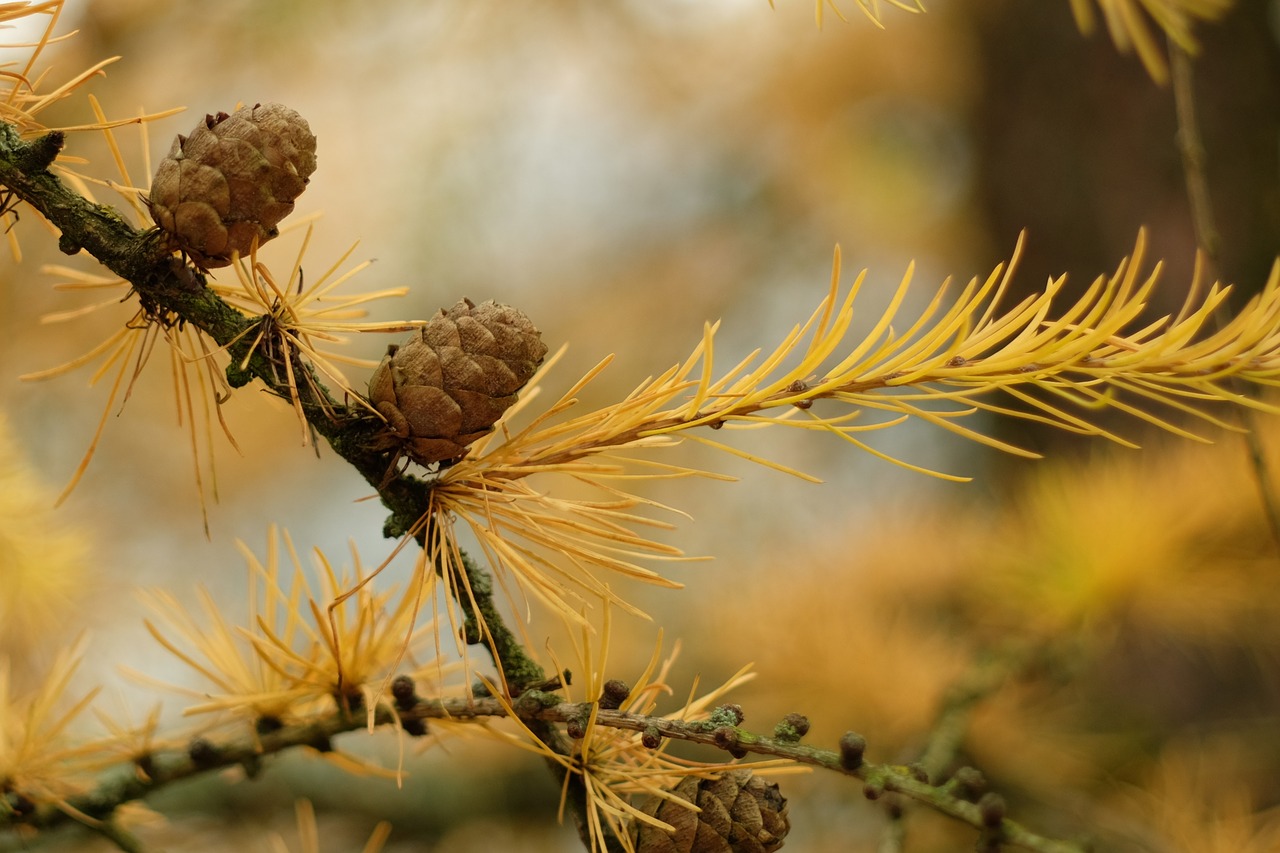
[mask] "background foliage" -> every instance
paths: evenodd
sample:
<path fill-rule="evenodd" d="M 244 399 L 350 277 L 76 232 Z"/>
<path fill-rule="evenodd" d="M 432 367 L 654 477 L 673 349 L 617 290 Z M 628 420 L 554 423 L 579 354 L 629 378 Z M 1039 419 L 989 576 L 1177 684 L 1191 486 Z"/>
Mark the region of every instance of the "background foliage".
<path fill-rule="evenodd" d="M 464 295 L 520 305 L 554 345 L 569 340 L 563 375 L 577 375 L 610 351 L 623 357 L 585 402 L 603 405 L 690 351 L 706 318 L 724 318 L 725 360 L 778 338 L 825 293 L 831 244 L 840 242 L 847 268 L 871 270 L 865 297 L 884 304 L 910 258 L 921 282 L 986 274 L 1029 231 L 1017 285 L 1037 291 L 1047 276 L 1069 271 L 1077 288 L 1116 266 L 1143 224 L 1165 265 L 1160 310 L 1177 310 L 1195 255 L 1171 94 L 1101 32 L 1082 37 L 1067 2 L 945 4 L 920 16 L 885 8 L 880 31 L 851 9 L 815 28 L 811 3 L 557 2 L 519 10 L 497 3 L 219 3 L 105 0 L 67 5 L 80 35 L 49 53 L 64 71 L 123 55 L 90 89 L 115 114 L 187 103 L 189 113 L 150 124 L 151 162 L 199 115 L 246 101 L 282 100 L 306 115 L 319 139 L 319 169 L 300 212 L 323 210 L 312 252 L 361 241 L 355 256 L 379 260 L 355 285 L 412 289 L 377 318 L 424 317 Z M 830 744 L 849 727 L 865 733 L 876 761 L 910 760 L 924 748 L 949 691 L 986 671 L 1018 672 L 977 705 L 960 746 L 962 759 L 982 768 L 1019 820 L 1049 835 L 1093 834 L 1122 850 L 1266 850 L 1276 839 L 1276 549 L 1259 512 L 1254 479 L 1233 436 L 1207 449 L 1118 428 L 1147 447 L 1135 454 L 993 420 L 990 431 L 1047 453 L 1050 463 L 1001 457 L 922 425 L 892 429 L 876 446 L 914 462 L 976 477 L 970 485 L 934 482 L 813 436 L 770 435 L 749 447 L 824 478 L 820 487 L 714 457 L 693 460 L 746 481 L 655 484 L 651 497 L 692 510 L 672 543 L 717 560 L 678 568 L 687 590 L 632 593 L 683 646 L 680 670 L 717 685 L 752 660 L 759 677 L 732 695 L 761 731 L 792 710 L 813 719 L 812 741 Z M 193 607 L 201 583 L 229 621 L 245 616 L 244 566 L 235 538 L 262 555 L 268 521 L 339 560 L 350 536 L 364 555 L 384 554 L 381 511 L 350 471 L 301 449 L 284 409 L 256 392 L 237 394 L 228 410 L 242 454 L 218 447 L 218 495 L 204 539 L 185 446 L 162 382 L 139 385 L 76 492 L 53 517 L 42 514 L 86 446 L 105 396 L 76 376 L 32 387 L 14 377 L 67 360 L 107 334 L 116 319 L 41 326 L 41 315 L 75 307 L 38 278 L 39 264 L 67 262 L 24 215 L 22 266 L 6 261 L 0 293 L 0 404 L 13 437 L 2 461 L 28 502 L 4 518 L 37 541 L 5 566 L 3 641 L 17 684 L 31 683 L 84 631 L 92 634 L 76 683 L 106 686 L 95 701 L 141 723 L 157 693 L 117 674 L 116 662 L 170 682 L 191 678 L 148 638 L 135 589 L 161 587 Z M 492 743 L 454 740 L 409 759 L 404 789 L 294 755 L 251 784 L 216 778 L 174 788 L 152 802 L 171 822 L 148 831 L 162 849 L 269 848 L 268 828 L 294 839 L 294 798 L 314 801 L 329 849 L 359 848 L 378 819 L 394 824 L 387 850 L 412 849 L 425 837 L 444 849 L 576 849 L 574 830 L 550 825 L 558 793 L 541 765 Z M 1222 241 L 1220 277 L 1247 292 L 1265 281 L 1280 234 L 1277 47 L 1267 2 L 1241 2 L 1218 22 L 1197 27 L 1196 79 Z M 818 773 L 785 779 L 797 850 L 877 849 L 886 824 L 850 780 Z M 964 849 L 973 833 L 920 810 L 912 815 L 908 850 Z M 648 625 L 620 621 L 610 660 L 638 675 L 654 642 Z M 82 98 L 51 109 L 49 125 L 92 121 Z M 398 748 L 389 737 L 349 747 L 394 767 Z M 111 161 L 96 134 L 73 141 L 98 166 Z M 141 176 L 144 142 L 129 128 L 128 164 Z M 166 699 L 162 730 L 180 725 L 181 700 Z M 68 834 L 48 849 L 109 846 Z M 393 566 L 388 581 L 406 581 L 409 564 Z M 376 358 L 384 341 L 358 340 Z"/>

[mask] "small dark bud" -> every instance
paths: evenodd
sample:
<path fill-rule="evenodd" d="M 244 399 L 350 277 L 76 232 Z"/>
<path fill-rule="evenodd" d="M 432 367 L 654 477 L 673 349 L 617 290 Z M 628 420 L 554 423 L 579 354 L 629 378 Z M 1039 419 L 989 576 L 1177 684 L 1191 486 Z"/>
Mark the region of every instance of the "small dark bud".
<path fill-rule="evenodd" d="M 928 771 L 922 764 L 917 762 L 909 765 L 907 769 L 913 779 L 922 783 L 927 784 L 931 783 Z"/>
<path fill-rule="evenodd" d="M 603 691 L 599 701 L 599 707 L 604 710 L 617 710 L 627 698 L 631 691 L 630 687 L 621 680 L 614 679 L 606 682 L 603 687 Z"/>
<path fill-rule="evenodd" d="M 975 802 L 987 789 L 987 781 L 980 771 L 971 767 L 962 767 L 957 770 L 947 786 L 955 796 Z"/>
<path fill-rule="evenodd" d="M 886 799 L 883 803 L 886 815 L 891 820 L 897 820 L 901 819 L 904 813 L 904 809 L 900 800 L 894 796 Z"/>
<path fill-rule="evenodd" d="M 284 724 L 280 718 L 273 715 L 265 715 L 256 719 L 254 724 L 255 730 L 258 734 L 269 734 L 283 728 Z"/>
<path fill-rule="evenodd" d="M 784 721 L 795 730 L 800 737 L 807 735 L 810 729 L 810 721 L 806 716 L 798 713 L 789 713 L 784 717 Z"/>
<path fill-rule="evenodd" d="M 867 743 L 865 738 L 860 734 L 850 731 L 841 737 L 839 744 L 840 758 L 842 768 L 850 771 L 857 770 L 862 764 Z"/>
<path fill-rule="evenodd" d="M 733 726 L 723 726 L 716 729 L 713 733 L 713 737 L 715 744 L 729 753 L 733 758 L 738 759 L 744 758 L 749 752 L 740 746 L 739 734 Z"/>
<path fill-rule="evenodd" d="M 427 734 L 428 729 L 426 720 L 421 718 L 411 717 L 401 719 L 401 728 L 407 734 L 413 737 L 421 737 Z"/>
<path fill-rule="evenodd" d="M 195 765 L 200 768 L 208 768 L 217 765 L 219 758 L 219 753 L 216 747 L 205 738 L 195 738 L 189 744 L 187 750 L 188 756 Z"/>
<path fill-rule="evenodd" d="M 884 791 L 883 785 L 879 783 L 867 782 L 863 788 L 863 794 L 866 799 L 870 801 L 874 801 L 878 799 L 883 795 Z"/>
<path fill-rule="evenodd" d="M 569 719 L 566 723 L 566 734 L 575 740 L 579 740 L 585 737 L 587 726 L 586 720 L 577 717 Z"/>
<path fill-rule="evenodd" d="M 774 737 L 778 740 L 786 742 L 797 742 L 807 734 L 810 728 L 810 721 L 803 715 L 796 713 L 790 713 L 785 716 L 783 720 L 774 727 Z"/>
<path fill-rule="evenodd" d="M 1006 803 L 1002 796 L 993 792 L 988 792 L 981 797 L 977 804 L 984 826 L 994 829 L 999 827 L 1004 819 L 1006 812 Z"/>
<path fill-rule="evenodd" d="M 745 720 L 745 715 L 741 706 L 736 704 L 729 703 L 717 707 L 710 713 L 709 722 L 712 726 L 738 726 Z"/>
<path fill-rule="evenodd" d="M 397 708 L 403 711 L 410 710 L 416 706 L 418 699 L 416 692 L 416 686 L 412 678 L 407 675 L 400 675 L 393 680 L 390 690 Z"/>
<path fill-rule="evenodd" d="M 565 668 L 562 674 L 562 681 L 563 685 L 572 686 L 572 675 L 571 671 L 567 668 Z"/>
<path fill-rule="evenodd" d="M 656 749 L 661 746 L 663 740 L 659 731 L 656 726 L 650 725 L 643 731 L 641 741 L 644 746 L 649 749 Z"/>
<path fill-rule="evenodd" d="M 731 726 L 722 726 L 715 729 L 713 733 L 714 744 L 724 750 L 730 750 L 738 747 L 739 743 L 739 737 L 737 731 Z"/>

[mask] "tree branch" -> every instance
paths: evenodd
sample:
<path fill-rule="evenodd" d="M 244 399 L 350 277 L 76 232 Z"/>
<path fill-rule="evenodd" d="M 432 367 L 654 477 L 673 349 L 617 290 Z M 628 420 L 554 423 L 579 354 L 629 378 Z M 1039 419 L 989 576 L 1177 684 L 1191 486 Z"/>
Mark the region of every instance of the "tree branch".
<path fill-rule="evenodd" d="M 262 354 L 253 354 L 244 372 L 238 366 L 247 351 L 249 332 L 258 320 L 246 317 L 208 288 L 203 274 L 176 256 L 158 229 L 136 230 L 111 206 L 92 203 L 69 188 L 47 168 L 62 146 L 63 134 L 55 132 L 29 142 L 22 140 L 15 126 L 0 121 L 0 185 L 40 213 L 61 231 L 59 247 L 67 255 L 85 251 L 131 285 L 149 319 L 167 326 L 190 324 L 230 351 L 234 368 L 227 369 L 234 388 L 259 378 L 275 394 L 288 397 L 289 389 L 278 382 L 276 369 Z M 383 424 L 364 407 L 338 403 L 315 376 L 311 382 L 299 382 L 296 389 L 307 421 L 315 431 L 375 489 L 391 514 L 383 533 L 396 538 L 416 529 L 419 545 L 428 541 L 421 521 L 429 512 L 431 482 L 391 471 L 392 460 L 385 451 L 373 450 L 373 439 Z M 492 585 L 486 571 L 468 559 L 464 563 L 475 602 L 462 595 L 458 601 L 469 624 L 478 624 L 478 617 L 487 627 L 487 638 L 474 631 L 472 642 L 485 641 L 495 659 L 517 691 L 541 678 L 541 671 L 509 631 L 493 602 Z"/>
<path fill-rule="evenodd" d="M 711 720 L 691 721 L 602 709 L 596 711 L 595 725 L 650 734 L 714 747 L 738 755 L 748 753 L 820 767 L 862 780 L 864 795 L 875 800 L 890 791 L 926 805 L 1004 843 L 1040 853 L 1085 853 L 1082 845 L 1043 837 L 1007 818 L 986 799 L 977 803 L 962 798 L 954 785 L 931 785 L 911 767 L 870 763 L 861 759 L 866 742 L 856 735 L 846 735 L 837 751 L 800 743 L 789 737 L 767 737 L 724 722 L 714 714 Z M 261 771 L 264 757 L 293 748 L 307 746 L 324 752 L 331 751 L 333 737 L 365 726 L 365 714 L 336 711 L 269 732 L 243 735 L 217 744 L 198 739 L 180 751 L 161 751 L 138 757 L 128 770 L 103 780 L 94 791 L 66 800 L 65 809 L 53 804 L 32 808 L 0 808 L 0 827 L 22 825 L 44 829 L 71 823 L 74 812 L 105 821 L 123 802 L 138 799 L 167 784 L 226 767 L 241 765 L 251 777 Z M 554 703 L 554 695 L 534 689 L 509 706 L 494 698 L 415 700 L 396 708 L 378 707 L 374 723 L 388 726 L 397 720 L 406 731 L 425 732 L 421 722 L 435 718 L 466 722 L 508 716 L 508 706 L 530 726 L 550 726 L 559 738 L 565 737 L 555 725 L 583 719 L 592 712 L 592 703 Z"/>
<path fill-rule="evenodd" d="M 92 203 L 67 188 L 47 167 L 62 143 L 55 134 L 25 143 L 11 125 L 0 122 L 0 185 L 38 211 L 61 231 L 60 248 L 69 255 L 84 250 L 132 285 L 149 320 L 167 325 L 189 323 L 232 352 L 233 364 L 239 364 L 247 349 L 235 349 L 258 320 L 244 316 L 206 287 L 204 275 L 175 256 L 156 230 L 137 231 L 111 207 Z M 931 785 L 910 768 L 868 763 L 861 758 L 866 741 L 848 734 L 837 751 L 800 744 L 797 738 L 760 736 L 735 725 L 647 716 L 615 710 L 598 710 L 596 725 L 713 746 L 736 756 L 751 753 L 827 768 L 862 780 L 868 799 L 893 791 L 975 827 L 986 838 L 1044 853 L 1081 853 L 1081 846 L 1041 837 L 1003 816 L 1003 804 L 967 802 L 947 786 Z M 259 772 L 264 757 L 304 745 L 328 752 L 334 736 L 362 727 L 367 717 L 340 710 L 270 732 L 251 733 L 216 744 L 197 739 L 184 750 L 158 751 L 138 758 L 124 771 L 102 780 L 94 790 L 59 803 L 31 804 L 13 793 L 0 795 L 0 827 L 49 828 L 69 822 L 74 814 L 100 821 L 108 819 L 122 803 L 138 799 L 167 784 L 219 768 L 240 765 L 251 775 Z M 362 408 L 341 405 L 317 381 L 297 384 L 306 421 L 375 489 L 392 514 L 384 531 L 391 536 L 413 534 L 421 546 L 429 541 L 430 481 L 388 472 L 388 454 L 370 449 L 381 424 Z M 501 668 L 513 695 L 543 679 L 543 671 L 527 654 L 494 605 L 492 579 L 468 557 L 463 559 L 469 593 L 456 598 L 466 617 L 467 641 L 485 643 Z M 422 730 L 421 721 L 438 716 L 464 721 L 507 715 L 504 704 L 493 698 L 418 701 L 402 709 L 377 708 L 375 722 L 382 726 L 398 720 L 407 730 Z M 530 692 L 513 707 L 542 741 L 557 752 L 573 751 L 559 725 L 587 717 L 591 704 L 556 703 L 551 694 Z M 239 386 L 256 377 L 277 395 L 285 393 L 268 358 L 256 353 L 232 384 Z"/>

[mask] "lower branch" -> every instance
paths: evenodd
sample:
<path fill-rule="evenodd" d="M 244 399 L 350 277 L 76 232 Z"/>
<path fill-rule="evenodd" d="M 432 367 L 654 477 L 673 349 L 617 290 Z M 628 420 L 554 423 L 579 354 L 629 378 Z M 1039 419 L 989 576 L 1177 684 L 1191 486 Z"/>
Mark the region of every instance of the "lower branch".
<path fill-rule="evenodd" d="M 711 720 L 695 721 L 642 715 L 616 710 L 596 710 L 596 725 L 640 733 L 648 739 L 658 736 L 711 746 L 738 756 L 750 753 L 824 768 L 862 780 L 864 796 L 874 800 L 891 791 L 974 827 L 987 838 L 1040 853 L 1084 853 L 1085 846 L 1043 837 L 1004 816 L 1003 801 L 990 793 L 976 803 L 961 797 L 955 784 L 934 785 L 922 779 L 917 768 L 864 761 L 865 740 L 850 732 L 835 751 L 798 743 L 794 738 L 762 736 L 728 724 L 714 714 Z M 0 808 L 0 827 L 47 829 L 85 819 L 104 822 L 125 802 L 139 799 L 168 784 L 222 768 L 240 765 L 251 778 L 261 772 L 264 757 L 300 746 L 331 752 L 334 736 L 366 726 L 365 714 L 337 711 L 272 731 L 245 735 L 216 743 L 197 738 L 183 750 L 160 751 L 137 757 L 129 768 L 101 781 L 95 790 L 62 801 L 35 806 L 15 802 L 16 794 L 8 794 Z M 406 733 L 423 734 L 428 720 L 474 721 L 507 716 L 509 707 L 557 752 L 572 752 L 572 742 L 558 725 L 584 720 L 593 708 L 591 703 L 557 703 L 553 694 L 533 689 L 510 706 L 494 698 L 412 700 L 399 707 L 379 706 L 374 719 L 377 726 L 397 724 Z"/>
<path fill-rule="evenodd" d="M 947 689 L 918 763 L 930 780 L 941 780 L 953 764 L 968 730 L 973 711 L 977 706 L 1044 655 L 1044 650 L 1022 645 L 1014 645 L 991 653 L 986 659 L 978 661 L 975 666 Z"/>

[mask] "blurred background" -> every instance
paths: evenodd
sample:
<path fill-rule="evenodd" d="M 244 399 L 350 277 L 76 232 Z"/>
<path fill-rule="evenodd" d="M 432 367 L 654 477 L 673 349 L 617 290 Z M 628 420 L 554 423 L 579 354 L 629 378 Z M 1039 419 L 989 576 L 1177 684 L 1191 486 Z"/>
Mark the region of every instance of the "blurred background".
<path fill-rule="evenodd" d="M 113 118 L 185 105 L 181 115 L 117 131 L 133 186 L 206 113 L 277 100 L 306 116 L 318 139 L 318 168 L 294 216 L 320 213 L 304 268 L 323 271 L 358 239 L 352 261 L 376 259 L 351 288 L 410 287 L 409 297 L 374 305 L 374 319 L 425 318 L 463 296 L 515 304 L 531 316 L 551 348 L 570 347 L 550 386 L 561 389 L 610 352 L 619 358 L 583 401 L 602 406 L 689 354 L 708 320 L 722 319 L 720 364 L 776 342 L 826 295 L 834 245 L 841 245 L 846 281 L 867 268 L 863 321 L 869 328 L 913 259 L 918 306 L 946 280 L 986 276 L 1028 234 L 1017 284 L 1026 293 L 1067 272 L 1075 292 L 1116 267 L 1145 225 L 1153 258 L 1165 259 L 1157 315 L 1182 304 L 1196 247 L 1177 147 L 1173 97 L 1101 32 L 1082 37 L 1065 2 L 930 3 L 927 15 L 886 9 L 879 30 L 847 2 L 818 29 L 808 0 L 561 0 L 525 6 L 481 0 L 435 2 L 68 0 L 62 28 L 80 34 L 45 53 L 56 77 L 121 55 L 89 89 Z M 751 660 L 761 676 L 735 696 L 759 732 L 791 710 L 811 715 L 816 743 L 853 728 L 867 735 L 872 760 L 912 761 L 949 686 L 1011 647 L 1038 649 L 977 712 L 959 758 L 981 766 L 1019 820 L 1048 835 L 1097 835 L 1125 850 L 1247 850 L 1270 841 L 1276 804 L 1280 567 L 1238 439 L 1226 435 L 1210 450 L 1117 426 L 1147 448 L 1135 454 L 995 420 L 981 428 L 1051 457 L 1046 463 L 1009 458 L 912 423 L 875 436 L 876 446 L 909 462 L 976 478 L 965 486 L 925 478 L 813 435 L 752 434 L 750 449 L 823 478 L 818 486 L 686 448 L 680 461 L 736 475 L 741 482 L 656 484 L 651 496 L 692 514 L 670 538 L 688 553 L 716 558 L 670 570 L 686 591 L 626 590 L 685 646 L 680 671 L 714 685 Z M 161 586 L 189 603 L 203 584 L 231 618 L 244 608 L 245 569 L 235 539 L 262 554 L 269 522 L 342 561 L 352 540 L 369 564 L 390 552 L 367 486 L 328 452 L 302 448 L 289 410 L 250 386 L 224 407 L 242 453 L 214 435 L 218 487 L 205 538 L 185 431 L 177 427 L 167 367 L 157 358 L 122 409 L 117 399 L 87 475 L 61 509 L 45 512 L 90 443 L 109 383 L 88 384 L 93 367 L 39 384 L 16 379 L 84 353 L 128 318 L 124 307 L 53 325 L 39 319 L 95 300 L 54 290 L 41 264 L 93 265 L 62 256 L 33 213 L 16 226 L 24 260 L 0 260 L 0 399 L 11 464 L 30 495 L 31 561 L 62 566 L 23 587 L 13 567 L 5 613 L 29 613 L 3 640 L 28 677 L 83 630 L 93 639 L 79 678 L 142 710 L 157 694 L 118 675 L 117 662 L 172 682 L 190 677 L 145 635 L 136 589 Z M 581 850 L 572 828 L 553 826 L 558 787 L 535 758 L 463 743 L 413 760 L 407 787 L 350 777 L 306 757 L 289 757 L 253 783 L 204 782 L 167 792 L 155 805 L 174 815 L 163 850 L 266 849 L 269 828 L 291 836 L 293 797 L 315 800 L 329 850 L 354 849 L 381 817 L 395 824 L 388 850 Z M 1252 0 L 1199 29 L 1198 98 L 1222 243 L 1221 274 L 1244 297 L 1262 287 L 1280 246 L 1280 14 L 1275 3 Z M 847 779 L 788 778 L 795 850 L 876 849 L 885 823 Z M 973 835 L 923 813 L 910 818 L 907 850 L 967 850 Z M 642 671 L 655 637 L 654 624 L 622 622 L 611 659 L 625 680 Z M 84 172 L 123 183 L 99 134 L 72 135 L 66 153 L 90 158 Z M 83 97 L 45 113 L 50 126 L 92 121 Z M 263 251 L 269 264 L 286 270 L 301 242 L 296 230 Z M 378 359 L 389 340 L 371 335 L 352 342 L 352 353 Z M 394 762 L 395 744 L 354 747 Z M 49 606 L 29 609 L 30 588 L 44 590 Z M 73 834 L 48 849 L 89 849 Z"/>

